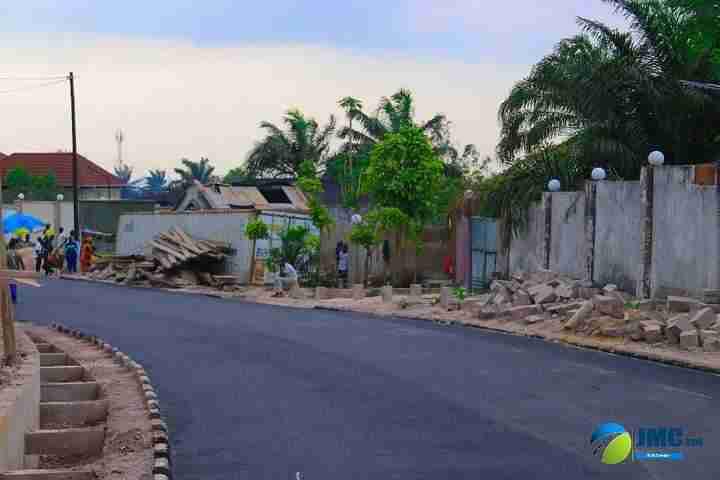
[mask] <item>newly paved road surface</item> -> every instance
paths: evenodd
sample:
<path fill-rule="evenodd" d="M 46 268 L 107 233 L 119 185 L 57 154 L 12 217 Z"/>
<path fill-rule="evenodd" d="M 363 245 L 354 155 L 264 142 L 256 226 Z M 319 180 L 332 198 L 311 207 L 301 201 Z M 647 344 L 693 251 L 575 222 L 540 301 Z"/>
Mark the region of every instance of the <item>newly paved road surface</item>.
<path fill-rule="evenodd" d="M 99 335 L 146 366 L 154 382 L 172 434 L 176 479 L 272 479 L 276 480 L 405 479 L 693 479 L 711 479 L 720 476 L 720 377 L 636 360 L 461 327 L 444 327 L 416 321 L 384 320 L 361 315 L 282 308 L 76 282 L 50 281 L 42 289 L 21 288 L 17 319 L 46 324 L 56 321 Z M 681 427 L 689 434 L 704 437 L 704 448 L 686 449 L 687 461 L 670 463 L 632 463 L 605 467 L 590 453 L 589 438 L 596 424 L 612 420 L 624 424 L 628 429 L 649 426 Z"/>

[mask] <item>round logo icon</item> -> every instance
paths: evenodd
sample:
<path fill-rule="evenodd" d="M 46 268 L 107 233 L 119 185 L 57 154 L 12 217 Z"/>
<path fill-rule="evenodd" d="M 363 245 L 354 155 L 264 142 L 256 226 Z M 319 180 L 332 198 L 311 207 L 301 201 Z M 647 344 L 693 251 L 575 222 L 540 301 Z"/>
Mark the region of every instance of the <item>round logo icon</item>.
<path fill-rule="evenodd" d="M 615 423 L 605 423 L 598 426 L 592 434 L 591 439 L 591 443 L 594 455 L 600 454 L 602 463 L 610 465 L 620 464 L 626 460 L 630 455 L 632 451 L 632 438 L 622 425 Z"/>

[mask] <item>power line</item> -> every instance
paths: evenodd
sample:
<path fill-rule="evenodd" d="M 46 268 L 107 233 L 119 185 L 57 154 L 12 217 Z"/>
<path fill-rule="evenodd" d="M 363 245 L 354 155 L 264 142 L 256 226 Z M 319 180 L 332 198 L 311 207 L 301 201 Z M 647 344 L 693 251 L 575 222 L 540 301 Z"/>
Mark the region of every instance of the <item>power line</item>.
<path fill-rule="evenodd" d="M 67 79 L 67 75 L 59 76 L 46 76 L 38 77 L 16 76 L 10 76 L 0 75 L 0 80 L 19 81 L 27 81 L 48 80 L 52 80 Z"/>
<path fill-rule="evenodd" d="M 66 82 L 68 78 L 63 78 L 63 79 L 45 83 L 26 86 L 24 87 L 20 87 L 13 89 L 4 90 L 0 90 L 0 94 L 5 94 L 18 92 L 30 90 L 58 84 Z"/>

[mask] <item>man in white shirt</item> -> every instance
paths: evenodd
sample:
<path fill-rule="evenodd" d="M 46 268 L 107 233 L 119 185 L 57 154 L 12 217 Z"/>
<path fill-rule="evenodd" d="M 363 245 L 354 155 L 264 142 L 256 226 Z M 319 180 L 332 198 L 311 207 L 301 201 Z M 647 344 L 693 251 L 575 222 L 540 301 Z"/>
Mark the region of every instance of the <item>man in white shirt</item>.
<path fill-rule="evenodd" d="M 290 263 L 286 262 L 283 267 L 284 275 L 282 275 L 282 272 L 277 272 L 275 276 L 275 284 L 274 286 L 276 291 L 283 291 L 285 287 L 290 288 L 297 284 L 298 279 L 298 275 L 296 270 Z"/>

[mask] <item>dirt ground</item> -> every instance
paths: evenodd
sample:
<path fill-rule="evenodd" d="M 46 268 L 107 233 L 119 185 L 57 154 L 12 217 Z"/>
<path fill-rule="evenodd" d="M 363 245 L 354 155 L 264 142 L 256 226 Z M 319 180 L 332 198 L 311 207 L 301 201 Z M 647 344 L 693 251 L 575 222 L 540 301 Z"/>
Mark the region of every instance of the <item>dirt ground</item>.
<path fill-rule="evenodd" d="M 27 326 L 26 331 L 34 337 L 55 345 L 85 367 L 90 377 L 100 384 L 102 398 L 109 399 L 109 405 L 104 450 L 101 458 L 76 458 L 59 460 L 47 457 L 41 459 L 41 468 L 59 468 L 57 467 L 92 469 L 99 479 L 118 480 L 143 480 L 150 477 L 153 458 L 151 425 L 146 412 L 142 394 L 134 374 L 119 366 L 99 349 L 89 344 L 46 328 Z"/>

